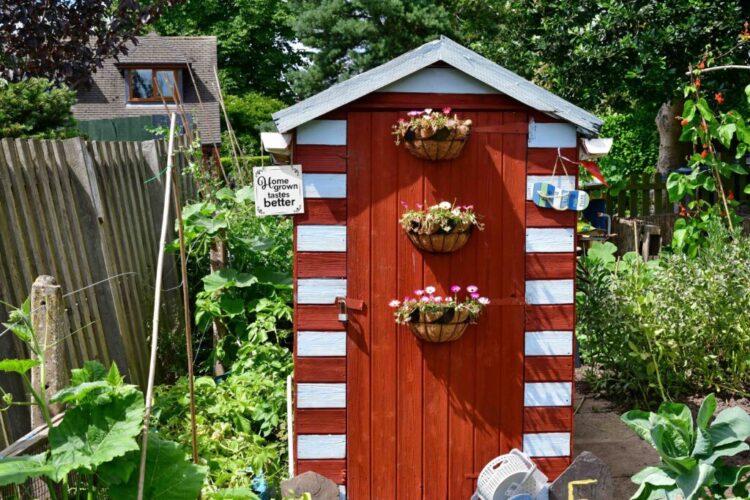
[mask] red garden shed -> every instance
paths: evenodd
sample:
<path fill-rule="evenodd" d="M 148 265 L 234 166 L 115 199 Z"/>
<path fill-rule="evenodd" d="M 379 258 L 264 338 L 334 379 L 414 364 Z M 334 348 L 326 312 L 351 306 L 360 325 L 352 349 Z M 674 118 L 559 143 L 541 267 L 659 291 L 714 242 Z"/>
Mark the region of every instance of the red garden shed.
<path fill-rule="evenodd" d="M 303 165 L 305 213 L 295 217 L 295 381 L 293 458 L 297 474 L 312 469 L 338 482 L 349 499 L 468 499 L 474 491 L 477 475 L 490 459 L 515 447 L 529 453 L 548 476 L 554 477 L 569 464 L 572 449 L 575 241 L 576 212 L 540 208 L 530 201 L 533 183 L 550 178 L 558 155 L 577 160 L 579 138 L 595 136 L 602 123 L 594 116 L 446 38 L 441 38 L 273 115 L 279 131 L 293 133 L 292 163 Z M 389 301 L 431 284 L 444 294 L 454 284 L 475 284 L 492 300 L 479 321 L 454 343 L 432 343 L 417 339 L 405 326 L 395 325 Z M 425 253 L 411 243 L 398 223 L 404 205 L 431 204 L 445 200 L 474 206 L 486 227 L 456 253 Z M 392 125 L 413 109 L 446 107 L 474 123 L 471 136 L 457 159 L 438 162 L 418 159 L 393 141 Z M 577 168 L 569 166 L 555 182 L 575 188 Z M 347 297 L 348 321 L 339 321 L 338 297 Z"/>

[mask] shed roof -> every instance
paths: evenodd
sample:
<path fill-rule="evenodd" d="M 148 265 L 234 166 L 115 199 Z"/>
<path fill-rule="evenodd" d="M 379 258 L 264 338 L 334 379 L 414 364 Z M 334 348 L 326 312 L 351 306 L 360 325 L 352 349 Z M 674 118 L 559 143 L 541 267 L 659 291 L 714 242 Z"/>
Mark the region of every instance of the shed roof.
<path fill-rule="evenodd" d="M 287 132 L 346 104 L 378 90 L 419 70 L 438 62 L 443 62 L 490 86 L 498 91 L 539 111 L 574 124 L 587 136 L 596 136 L 603 122 L 599 118 L 453 41 L 442 35 L 438 40 L 429 42 L 382 65 L 337 84 L 307 99 L 273 114 L 273 119 L 280 132 Z"/>

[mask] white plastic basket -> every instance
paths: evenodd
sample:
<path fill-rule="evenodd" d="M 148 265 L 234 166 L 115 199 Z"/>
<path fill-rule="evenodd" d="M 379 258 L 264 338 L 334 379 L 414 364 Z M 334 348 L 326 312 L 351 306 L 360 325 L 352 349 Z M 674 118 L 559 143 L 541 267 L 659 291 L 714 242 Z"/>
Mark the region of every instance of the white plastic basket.
<path fill-rule="evenodd" d="M 475 498 L 482 500 L 504 500 L 516 495 L 526 494 L 534 498 L 542 491 L 547 482 L 547 478 L 537 467 L 526 454 L 518 450 L 514 449 L 507 454 L 499 456 L 488 463 L 481 472 L 478 478 Z"/>

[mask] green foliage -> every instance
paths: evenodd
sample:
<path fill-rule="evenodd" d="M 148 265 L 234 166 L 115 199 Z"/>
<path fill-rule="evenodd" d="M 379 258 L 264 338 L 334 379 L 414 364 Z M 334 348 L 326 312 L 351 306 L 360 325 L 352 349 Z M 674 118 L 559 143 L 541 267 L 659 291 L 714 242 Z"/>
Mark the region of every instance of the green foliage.
<path fill-rule="evenodd" d="M 249 155 L 255 155 L 260 154 L 259 135 L 261 131 L 275 131 L 271 114 L 285 107 L 285 103 L 278 99 L 268 97 L 257 92 L 249 92 L 242 95 L 225 95 L 225 104 L 229 120 L 244 154 Z M 228 141 L 221 140 L 224 154 L 229 154 L 230 149 Z"/>
<path fill-rule="evenodd" d="M 743 237 L 734 242 L 722 225 L 713 223 L 708 229 L 707 244 L 692 258 L 683 254 L 663 255 L 661 260 L 645 263 L 637 256 L 629 255 L 619 260 L 593 257 L 591 251 L 578 268 L 577 333 L 582 356 L 589 369 L 588 375 L 595 389 L 620 399 L 633 399 L 647 405 L 655 399 L 665 400 L 708 389 L 733 394 L 746 394 L 750 367 L 745 346 L 750 340 L 750 319 L 745 312 L 750 306 L 750 285 L 746 278 L 750 272 L 750 240 Z"/>
<path fill-rule="evenodd" d="M 227 492 L 218 493 L 221 488 L 249 488 L 260 472 L 272 484 L 278 484 L 286 472 L 286 378 L 292 371 L 292 356 L 287 348 L 267 342 L 245 342 L 241 349 L 229 375 L 223 380 L 216 382 L 211 377 L 200 377 L 195 380 L 199 454 L 210 468 L 203 494 L 214 493 L 210 498 L 235 498 Z M 186 379 L 181 379 L 173 386 L 158 387 L 156 393 L 156 414 L 160 435 L 182 442 L 186 448 L 190 441 L 189 412 Z"/>
<path fill-rule="evenodd" d="M 635 433 L 656 449 L 660 457 L 660 465 L 647 467 L 631 478 L 640 487 L 631 498 L 635 500 L 644 500 L 660 498 L 691 500 L 701 498 L 725 498 L 725 492 L 729 489 L 740 498 L 748 498 L 750 492 L 747 488 L 750 477 L 746 477 L 750 469 L 748 465 L 740 467 L 726 464 L 724 459 L 750 449 L 746 441 L 750 435 L 750 416 L 739 407 L 723 410 L 711 421 L 716 408 L 715 396 L 711 394 L 704 399 L 698 413 L 698 421 L 694 423 L 691 412 L 686 405 L 666 402 L 660 406 L 657 413 L 649 413 L 638 410 L 629 411 L 622 416 L 622 421 Z"/>
<path fill-rule="evenodd" d="M 76 100 L 76 93 L 64 85 L 57 85 L 43 78 L 32 78 L 16 83 L 10 83 L 0 79 L 0 137 L 42 138 L 47 139 L 71 137 L 79 135 L 72 112 L 72 107 Z"/>

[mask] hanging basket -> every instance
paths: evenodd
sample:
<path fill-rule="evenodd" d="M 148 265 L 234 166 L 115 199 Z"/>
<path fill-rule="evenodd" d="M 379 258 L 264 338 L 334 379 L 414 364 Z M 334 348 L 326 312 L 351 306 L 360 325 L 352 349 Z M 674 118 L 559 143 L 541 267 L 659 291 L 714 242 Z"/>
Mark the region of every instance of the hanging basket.
<path fill-rule="evenodd" d="M 408 237 L 416 247 L 422 250 L 433 253 L 447 253 L 454 252 L 466 245 L 470 238 L 472 231 L 472 227 L 461 231 L 458 230 L 448 233 L 437 232 L 432 234 L 420 234 L 410 231 L 406 232 Z"/>
<path fill-rule="evenodd" d="M 417 137 L 417 135 L 412 131 L 406 133 L 404 140 L 407 150 L 414 156 L 421 159 L 434 161 L 447 160 L 451 160 L 457 158 L 461 152 L 470 135 L 470 129 L 463 134 L 456 129 L 446 129 L 444 128 L 439 130 L 431 136 L 426 138 Z"/>
<path fill-rule="evenodd" d="M 408 322 L 408 325 L 413 334 L 424 341 L 435 343 L 441 343 L 454 341 L 459 339 L 463 334 L 470 323 L 470 320 L 468 311 L 454 311 L 448 315 L 444 315 L 441 313 L 423 313 L 419 314 L 415 321 Z"/>

